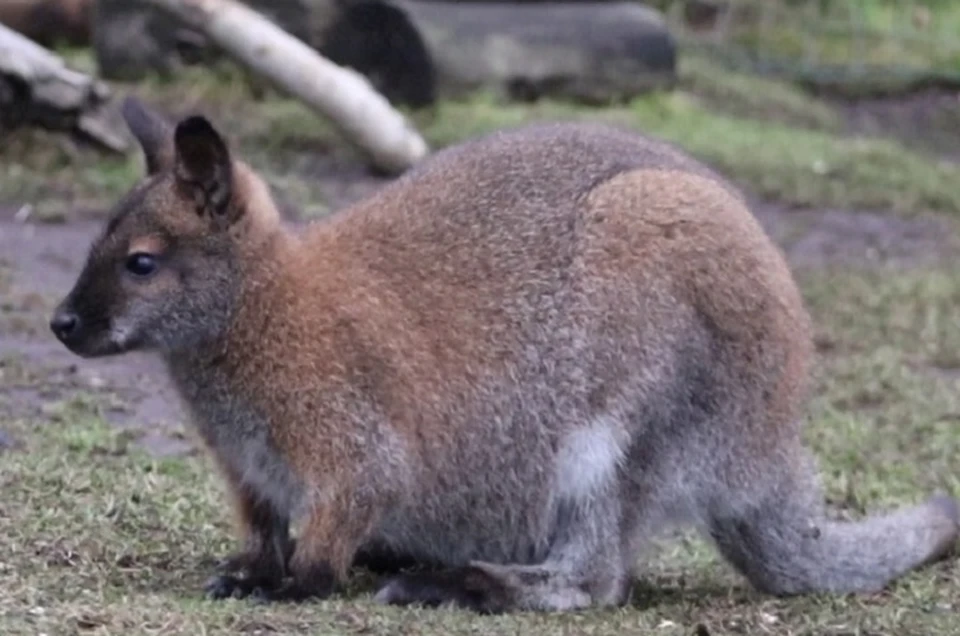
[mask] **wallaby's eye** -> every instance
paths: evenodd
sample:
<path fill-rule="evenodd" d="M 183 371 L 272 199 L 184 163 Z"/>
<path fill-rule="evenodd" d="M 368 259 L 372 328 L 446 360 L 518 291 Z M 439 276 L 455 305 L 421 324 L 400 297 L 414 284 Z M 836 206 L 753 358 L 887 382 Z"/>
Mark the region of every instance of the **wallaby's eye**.
<path fill-rule="evenodd" d="M 128 256 L 125 264 L 127 271 L 138 277 L 146 277 L 150 275 L 156 270 L 157 266 L 156 258 L 152 255 L 145 253 L 135 253 Z"/>

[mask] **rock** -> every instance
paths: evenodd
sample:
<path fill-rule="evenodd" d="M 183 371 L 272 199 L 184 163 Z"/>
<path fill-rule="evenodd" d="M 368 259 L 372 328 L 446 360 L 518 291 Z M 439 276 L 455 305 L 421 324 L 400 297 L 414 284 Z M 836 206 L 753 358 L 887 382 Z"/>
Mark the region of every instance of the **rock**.
<path fill-rule="evenodd" d="M 126 140 L 108 128 L 110 89 L 97 79 L 71 69 L 55 54 L 18 32 L 0 24 L 0 137 L 8 130 L 23 126 L 36 126 L 77 135 L 100 144 L 103 148 L 122 153 L 127 147 Z"/>
<path fill-rule="evenodd" d="M 531 2 L 521 4 L 501 2 L 462 2 L 454 4 L 416 0 L 396 0 L 395 4 L 405 9 L 427 46 L 436 68 L 438 93 L 451 96 L 481 88 L 490 88 L 515 99 L 528 100 L 548 96 L 598 103 L 624 99 L 649 90 L 671 86 L 676 81 L 676 45 L 660 13 L 636 2 Z"/>

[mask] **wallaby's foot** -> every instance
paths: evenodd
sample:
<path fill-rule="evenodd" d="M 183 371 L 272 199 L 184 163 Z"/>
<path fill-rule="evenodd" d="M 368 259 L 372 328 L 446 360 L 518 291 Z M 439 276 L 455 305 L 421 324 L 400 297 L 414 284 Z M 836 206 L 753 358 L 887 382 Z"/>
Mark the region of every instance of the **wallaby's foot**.
<path fill-rule="evenodd" d="M 275 555 L 245 551 L 239 551 L 224 558 L 216 567 L 218 574 L 209 579 L 204 588 L 207 597 L 216 600 L 230 598 L 242 598 L 259 594 L 258 590 L 276 587 L 282 583 L 284 572 L 284 566 L 276 562 Z"/>
<path fill-rule="evenodd" d="M 569 569 L 562 565 L 500 565 L 474 561 L 468 566 L 444 571 L 402 574 L 388 581 L 375 596 L 376 602 L 398 605 L 418 604 L 429 607 L 448 605 L 488 614 L 527 610 L 540 611 L 566 611 L 604 605 L 619 605 L 625 602 L 629 594 L 630 582 L 626 577 L 608 573 L 592 578 L 571 574 Z"/>
<path fill-rule="evenodd" d="M 620 504 L 612 494 L 616 491 L 601 480 L 597 483 L 588 483 L 589 489 L 579 486 L 570 502 L 569 509 L 555 529 L 551 548 L 541 563 L 530 565 L 513 563 L 501 564 L 474 560 L 463 566 L 445 570 L 401 574 L 389 580 L 374 596 L 378 603 L 398 605 L 416 604 L 432 607 L 448 605 L 487 614 L 515 611 L 565 611 L 597 606 L 620 604 L 625 601 L 630 583 L 619 552 L 622 541 L 620 534 Z"/>
<path fill-rule="evenodd" d="M 220 600 L 230 598 L 241 599 L 252 595 L 257 596 L 262 588 L 262 581 L 240 577 L 234 574 L 220 574 L 213 577 L 205 584 L 204 591 L 206 596 L 212 600 Z"/>
<path fill-rule="evenodd" d="M 401 574 L 389 580 L 376 594 L 375 601 L 385 604 L 400 605 L 414 604 L 432 607 L 451 605 L 485 614 L 495 614 L 509 610 L 510 600 L 507 591 L 501 583 L 480 569 L 471 567 L 464 567 L 455 569 L 436 572 L 422 572 Z"/>

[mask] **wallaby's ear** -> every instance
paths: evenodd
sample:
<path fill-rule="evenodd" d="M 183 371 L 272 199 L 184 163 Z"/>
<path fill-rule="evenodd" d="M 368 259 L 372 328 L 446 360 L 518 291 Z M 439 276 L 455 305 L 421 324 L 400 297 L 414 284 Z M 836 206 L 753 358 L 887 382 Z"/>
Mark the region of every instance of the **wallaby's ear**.
<path fill-rule="evenodd" d="M 161 116 L 149 108 L 136 97 L 128 96 L 124 101 L 121 108 L 121 113 L 130 130 L 142 148 L 146 164 L 147 173 L 151 175 L 166 169 L 172 168 L 174 152 L 173 143 L 173 127 Z"/>
<path fill-rule="evenodd" d="M 210 213 L 216 216 L 223 216 L 228 210 L 232 192 L 233 179 L 230 153 L 224 140 L 207 119 L 201 116 L 191 116 L 178 124 L 174 133 L 175 155 L 175 174 L 178 181 L 191 190 L 195 196 L 200 213 Z"/>

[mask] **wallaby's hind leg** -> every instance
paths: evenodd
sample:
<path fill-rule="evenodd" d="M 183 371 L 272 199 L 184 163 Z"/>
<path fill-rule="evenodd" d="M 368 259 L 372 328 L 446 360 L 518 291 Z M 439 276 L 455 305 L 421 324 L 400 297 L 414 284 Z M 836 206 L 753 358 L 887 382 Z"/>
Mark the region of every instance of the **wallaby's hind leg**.
<path fill-rule="evenodd" d="M 709 531 L 723 555 L 761 591 L 780 596 L 818 592 L 849 593 L 878 591 L 901 575 L 945 556 L 956 544 L 960 530 L 960 510 L 956 501 L 948 496 L 937 496 L 920 505 L 906 507 L 853 522 L 830 521 L 825 518 L 821 495 L 811 466 L 802 466 L 768 484 L 755 502 L 743 497 L 726 497 L 727 501 L 741 501 L 737 508 L 718 505 L 709 511 Z"/>
<path fill-rule="evenodd" d="M 450 604 L 484 613 L 496 613 L 518 610 L 569 610 L 598 605 L 615 605 L 624 603 L 629 595 L 629 579 L 619 554 L 620 541 L 618 525 L 619 505 L 611 493 L 602 501 L 571 511 L 560 524 L 559 533 L 544 562 L 536 565 L 500 564 L 474 562 L 467 566 L 443 571 L 403 574 L 390 580 L 377 592 L 376 601 L 395 605 L 417 604 L 432 606 Z"/>

